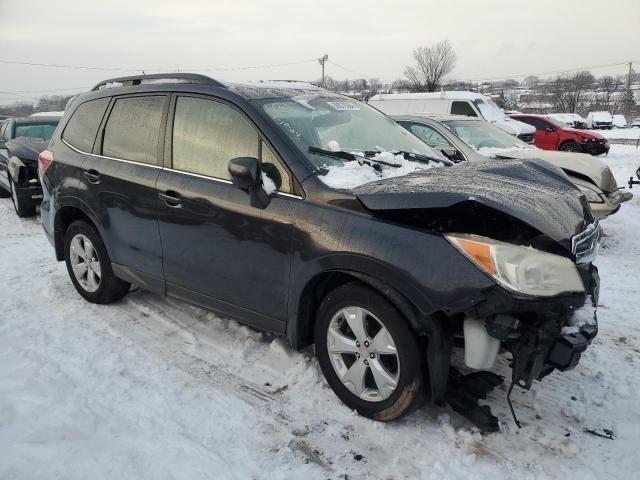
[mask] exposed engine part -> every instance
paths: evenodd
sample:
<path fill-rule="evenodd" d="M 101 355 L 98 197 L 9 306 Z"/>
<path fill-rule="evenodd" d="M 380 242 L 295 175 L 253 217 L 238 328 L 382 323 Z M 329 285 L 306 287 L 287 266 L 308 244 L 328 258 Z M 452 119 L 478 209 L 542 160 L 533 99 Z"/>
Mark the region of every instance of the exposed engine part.
<path fill-rule="evenodd" d="M 464 320 L 463 328 L 464 334 L 464 360 L 466 365 L 471 368 L 478 370 L 484 370 L 492 368 L 495 362 L 500 346 L 500 340 L 488 334 L 487 330 L 483 321 L 476 318 L 468 317 Z"/>

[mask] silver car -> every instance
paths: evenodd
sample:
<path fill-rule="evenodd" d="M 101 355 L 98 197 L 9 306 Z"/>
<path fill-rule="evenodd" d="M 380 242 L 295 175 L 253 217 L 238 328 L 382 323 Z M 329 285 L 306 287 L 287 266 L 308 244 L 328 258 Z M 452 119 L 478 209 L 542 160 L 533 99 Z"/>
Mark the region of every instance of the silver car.
<path fill-rule="evenodd" d="M 633 198 L 631 193 L 621 191 L 609 167 L 600 160 L 588 154 L 542 150 L 519 140 L 496 127 L 480 119 L 464 116 L 420 113 L 393 117 L 400 124 L 430 146 L 439 150 L 454 161 L 478 161 L 492 158 L 541 159 L 561 168 L 585 195 L 596 218 L 603 219 L 619 210 L 621 204 Z"/>

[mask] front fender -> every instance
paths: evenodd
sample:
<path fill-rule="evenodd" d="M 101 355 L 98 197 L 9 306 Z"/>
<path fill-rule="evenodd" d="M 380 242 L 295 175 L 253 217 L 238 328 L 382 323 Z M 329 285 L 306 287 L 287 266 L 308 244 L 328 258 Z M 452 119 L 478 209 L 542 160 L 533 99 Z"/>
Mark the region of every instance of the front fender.
<path fill-rule="evenodd" d="M 10 156 L 8 163 L 8 171 L 9 175 L 15 183 L 19 185 L 28 181 L 26 164 L 19 158 L 15 156 Z"/>

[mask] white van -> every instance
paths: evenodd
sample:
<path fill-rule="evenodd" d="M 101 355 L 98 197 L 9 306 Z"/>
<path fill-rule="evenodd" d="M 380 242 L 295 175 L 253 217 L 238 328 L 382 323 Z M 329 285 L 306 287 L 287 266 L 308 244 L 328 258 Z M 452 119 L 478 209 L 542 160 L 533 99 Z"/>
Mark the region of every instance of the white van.
<path fill-rule="evenodd" d="M 609 129 L 609 130 L 613 128 L 613 118 L 610 112 L 606 111 L 597 111 L 593 112 L 589 112 L 586 119 L 587 123 L 587 128 L 592 129 Z"/>
<path fill-rule="evenodd" d="M 418 113 L 439 113 L 463 115 L 483 118 L 487 121 L 494 124 L 503 130 L 529 143 L 533 142 L 536 128 L 508 117 L 503 110 L 494 103 L 492 99 L 479 93 L 464 91 L 442 91 L 444 92 L 393 94 L 378 94 L 370 98 L 367 102 L 387 115 L 404 115 Z"/>

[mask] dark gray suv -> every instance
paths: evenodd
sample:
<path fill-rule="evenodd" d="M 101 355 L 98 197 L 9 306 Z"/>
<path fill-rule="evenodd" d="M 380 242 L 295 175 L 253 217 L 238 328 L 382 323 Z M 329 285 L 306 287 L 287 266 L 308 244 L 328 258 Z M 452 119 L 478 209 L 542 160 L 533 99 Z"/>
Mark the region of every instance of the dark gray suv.
<path fill-rule="evenodd" d="M 114 302 L 126 294 L 132 284 L 231 316 L 251 326 L 286 336 L 295 349 L 313 345 L 326 380 L 343 402 L 362 414 L 378 420 L 393 420 L 417 405 L 425 393 L 435 405 L 447 402 L 487 432 L 498 429 L 497 419 L 476 401 L 503 380 L 490 372 L 501 346 L 513 356 L 512 382 L 525 388 L 552 371 L 572 368 L 597 331 L 594 316 L 578 323 L 574 314 L 598 288 L 597 272 L 592 263 L 599 231 L 585 198 L 560 170 L 543 162 L 515 160 L 443 167 L 450 162 L 380 112 L 356 100 L 298 82 L 261 82 L 254 84 L 225 84 L 197 74 L 172 74 L 106 80 L 72 102 L 39 163 L 44 192 L 41 220 L 59 261 L 66 261 L 72 283 L 83 298 L 96 303 Z M 465 364 L 476 372 L 464 375 L 450 365 L 453 347 L 465 350 Z"/>

